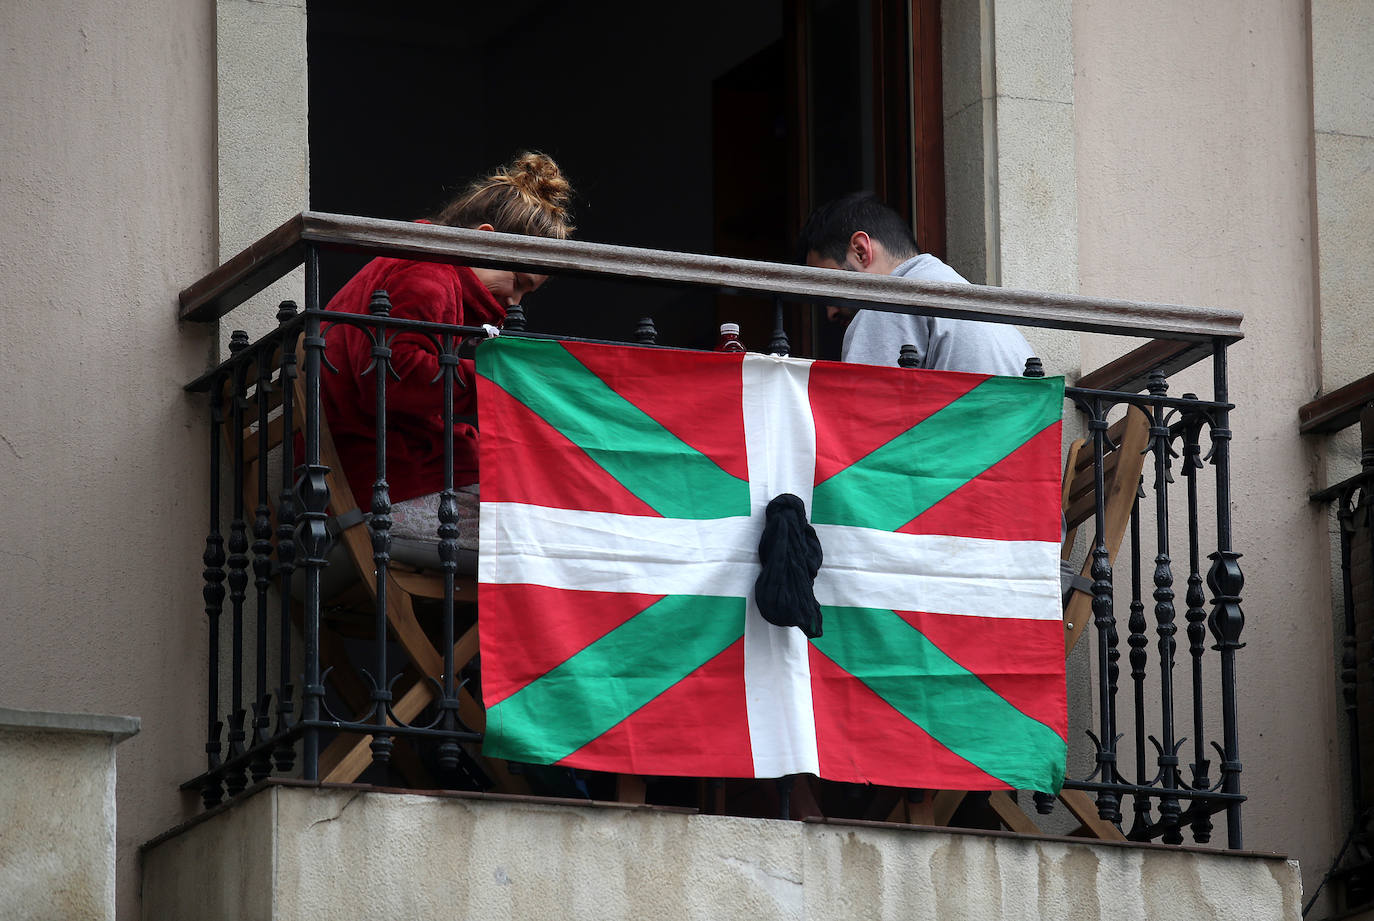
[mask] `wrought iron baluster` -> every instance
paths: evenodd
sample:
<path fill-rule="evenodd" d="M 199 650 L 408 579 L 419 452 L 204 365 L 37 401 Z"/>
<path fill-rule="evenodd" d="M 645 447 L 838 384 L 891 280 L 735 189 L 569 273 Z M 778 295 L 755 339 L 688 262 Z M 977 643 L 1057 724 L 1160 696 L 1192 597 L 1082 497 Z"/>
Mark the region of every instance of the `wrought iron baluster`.
<path fill-rule="evenodd" d="M 1212 785 L 1208 776 L 1210 762 L 1206 755 L 1203 671 L 1203 658 L 1205 654 L 1206 626 L 1205 595 L 1200 567 L 1199 512 L 1197 475 L 1202 468 L 1200 436 L 1206 415 L 1199 411 L 1187 411 L 1183 420 L 1182 429 L 1183 450 L 1182 473 L 1187 480 L 1187 497 L 1189 544 L 1189 573 L 1185 597 L 1187 629 L 1192 667 L 1194 758 L 1191 768 L 1191 786 L 1196 790 L 1207 790 Z M 1192 807 L 1193 816 L 1190 827 L 1196 843 L 1209 843 L 1213 820 L 1203 804 L 1195 802 Z M 1184 393 L 1184 400 L 1197 400 L 1196 394 Z"/>
<path fill-rule="evenodd" d="M 526 317 L 521 304 L 513 304 L 508 307 L 501 327 L 503 332 L 517 333 L 526 331 Z"/>
<path fill-rule="evenodd" d="M 1052 813 L 1056 799 L 1055 795 L 1044 791 L 1033 791 L 1032 796 L 1038 814 L 1048 815 Z M 919 362 L 915 345 L 902 345 L 898 364 L 902 367 L 917 367 Z M 1027 359 L 1022 376 L 1030 378 L 1043 378 L 1045 374 L 1043 364 L 1039 358 L 1032 356 Z"/>
<path fill-rule="evenodd" d="M 389 684 L 387 653 L 387 627 L 391 509 L 391 502 L 386 475 L 387 410 L 386 401 L 387 377 L 396 375 L 391 364 L 391 339 L 384 328 L 375 327 L 370 330 L 373 337 L 371 353 L 372 363 L 364 372 L 374 374 L 375 390 L 375 460 L 376 478 L 372 488 L 370 525 L 376 585 L 376 602 L 374 622 L 375 666 L 371 695 L 374 723 L 376 727 L 370 745 L 375 763 L 385 765 L 390 759 L 393 741 L 385 730 L 388 725 L 388 710 L 392 697 Z M 386 291 L 373 291 L 369 306 L 370 314 L 377 317 L 389 317 L 391 306 Z"/>
<path fill-rule="evenodd" d="M 1116 732 L 1118 725 L 1117 698 L 1119 690 L 1120 664 L 1120 649 L 1118 628 L 1114 617 L 1108 631 L 1108 667 L 1107 671 L 1108 699 L 1110 707 L 1109 718 L 1114 740 L 1119 741 L 1120 734 Z M 1122 780 L 1119 771 L 1114 762 L 1114 776 L 1105 779 L 1108 783 Z M 1119 802 L 1115 821 L 1121 820 Z"/>
<path fill-rule="evenodd" d="M 443 576 L 443 657 L 442 695 L 439 703 L 441 728 L 446 732 L 454 731 L 459 726 L 457 690 L 455 671 L 459 664 L 454 660 L 455 626 L 455 581 L 458 551 L 458 510 L 453 471 L 454 455 L 454 398 L 460 340 L 453 336 L 445 336 L 439 358 L 443 394 L 444 450 L 444 483 L 438 513 L 439 554 Z M 438 761 L 445 771 L 456 771 L 459 763 L 459 745 L 452 737 L 442 739 L 438 749 Z"/>
<path fill-rule="evenodd" d="M 244 752 L 246 712 L 243 703 L 243 618 L 247 584 L 248 546 L 243 484 L 244 468 L 243 434 L 244 420 L 245 363 L 241 360 L 235 363 L 232 373 L 231 410 L 232 438 L 232 519 L 229 538 L 228 581 L 232 620 L 231 653 L 231 712 L 229 716 L 228 753 L 231 760 Z M 247 785 L 247 775 L 241 767 L 231 771 L 226 779 L 227 790 L 232 797 L 241 793 Z M 232 356 L 238 356 L 250 345 L 246 331 L 239 330 L 232 333 L 229 347 Z"/>
<path fill-rule="evenodd" d="M 318 725 L 325 691 L 321 680 L 319 639 L 321 594 L 320 581 L 329 539 L 326 522 L 329 492 L 326 476 L 328 469 L 320 464 L 321 425 L 321 371 L 325 341 L 322 335 L 319 308 L 319 275 L 318 252 L 314 246 L 307 246 L 305 265 L 306 324 L 303 342 L 305 353 L 305 419 L 303 472 L 298 487 L 301 508 L 300 540 L 305 577 L 304 630 L 304 672 L 302 694 L 302 772 L 305 780 L 318 781 L 319 731 Z"/>
<path fill-rule="evenodd" d="M 1151 778 L 1146 772 L 1146 729 L 1144 687 L 1149 643 L 1146 633 L 1147 626 L 1142 598 L 1140 546 L 1140 499 L 1145 496 L 1142 476 L 1137 486 L 1130 521 L 1131 561 L 1131 598 L 1128 621 L 1131 673 L 1133 684 L 1134 722 L 1134 738 L 1136 761 L 1136 783 L 1141 786 L 1149 785 Z M 1148 840 L 1152 819 L 1150 798 L 1136 794 L 1133 798 L 1134 819 L 1128 837 L 1132 840 Z"/>
<path fill-rule="evenodd" d="M 1354 589 L 1352 574 L 1353 558 L 1353 541 L 1356 531 L 1354 490 L 1342 492 L 1338 499 L 1337 516 L 1340 539 L 1344 634 L 1342 642 L 1341 676 L 1344 707 L 1346 714 L 1350 755 L 1349 759 L 1352 802 L 1357 813 L 1362 807 L 1362 782 L 1359 745 L 1358 704 L 1358 662 L 1356 632 L 1356 617 L 1353 593 Z"/>
<path fill-rule="evenodd" d="M 640 344 L 647 345 L 653 345 L 657 343 L 657 332 L 655 324 L 652 317 L 645 317 L 639 318 L 635 333 L 635 341 Z"/>
<path fill-rule="evenodd" d="M 1240 605 L 1244 577 L 1238 562 L 1240 555 L 1232 549 L 1229 443 L 1232 435 L 1229 425 L 1228 394 L 1225 339 L 1214 339 L 1213 354 L 1214 401 L 1223 405 L 1216 409 L 1211 433 L 1212 443 L 1211 456 L 1216 475 L 1217 550 L 1208 556 L 1212 563 L 1207 576 L 1208 586 L 1213 594 L 1212 609 L 1207 622 L 1220 656 L 1224 759 L 1221 764 L 1222 792 L 1239 795 L 1240 763 L 1235 662 L 1236 651 L 1244 646 L 1239 639 L 1244 627 L 1244 615 Z M 1240 803 L 1232 800 L 1227 806 L 1228 848 L 1243 848 Z"/>
<path fill-rule="evenodd" d="M 790 343 L 785 330 L 783 303 L 781 297 L 774 297 L 774 329 L 768 345 L 768 354 L 786 356 L 790 354 Z"/>
<path fill-rule="evenodd" d="M 252 780 L 257 783 L 270 775 L 272 768 L 271 753 L 263 743 L 267 742 L 270 723 L 270 696 L 267 683 L 267 656 L 269 607 L 268 592 L 271 582 L 272 529 L 268 499 L 268 472 L 269 398 L 272 391 L 272 366 L 269 360 L 270 350 L 265 346 L 255 355 L 258 372 L 255 390 L 257 409 L 257 501 L 254 518 L 252 547 L 256 610 L 255 655 L 255 697 L 253 705 L 252 744 L 256 751 L 250 766 Z"/>
<path fill-rule="evenodd" d="M 295 455 L 294 432 L 294 386 L 297 375 L 296 358 L 296 332 L 282 329 L 279 383 L 282 389 L 281 490 L 278 500 L 277 557 L 279 568 L 279 682 L 277 694 L 277 720 L 274 735 L 280 740 L 272 753 L 278 772 L 289 773 L 294 765 L 294 745 L 285 738 L 293 723 L 293 687 L 291 681 L 291 623 L 292 583 L 295 566 L 295 534 L 296 512 L 294 482 Z M 287 300 L 280 303 L 277 318 L 283 328 L 295 318 L 298 308 L 293 301 Z"/>
<path fill-rule="evenodd" d="M 1348 562 L 1343 558 L 1343 572 L 1345 604 L 1350 612 L 1346 619 L 1348 635 L 1354 637 L 1354 595 L 1355 539 L 1361 524 L 1368 541 L 1367 560 L 1374 568 L 1374 406 L 1366 405 L 1361 412 L 1359 426 L 1361 441 L 1361 471 L 1364 478 L 1351 489 L 1348 497 L 1342 497 L 1341 509 L 1348 509 L 1349 526 L 1349 539 L 1342 542 L 1349 547 Z M 1352 798 L 1357 816 L 1364 808 L 1363 781 L 1360 766 L 1360 741 L 1358 731 L 1359 720 L 1357 695 L 1352 692 L 1349 696 L 1353 703 L 1349 721 L 1352 766 Z M 1352 667 L 1352 684 L 1358 683 L 1358 662 L 1353 642 L 1351 646 Z"/>
<path fill-rule="evenodd" d="M 1369 816 L 1364 792 L 1358 691 L 1360 675 L 1359 671 L 1356 568 L 1374 561 L 1374 491 L 1374 407 L 1367 405 L 1360 412 L 1361 473 L 1342 488 L 1335 499 L 1340 540 L 1344 637 L 1342 641 L 1341 677 L 1343 701 L 1346 714 L 1349 753 L 1348 760 L 1353 816 L 1351 836 L 1358 845 L 1367 847 Z M 1362 527 L 1370 544 L 1362 548 L 1356 543 Z M 1364 664 L 1368 669 L 1371 664 L 1368 660 Z"/>
<path fill-rule="evenodd" d="M 220 532 L 220 514 L 221 436 L 223 421 L 223 393 L 227 381 L 222 377 L 215 377 L 210 386 L 210 421 L 209 523 L 203 560 L 203 577 L 205 584 L 202 591 L 208 628 L 207 740 L 205 747 L 209 777 L 202 788 L 201 795 L 206 809 L 217 804 L 223 799 L 223 786 L 216 772 L 221 764 L 221 736 L 223 725 L 219 717 L 219 666 L 220 662 L 219 625 L 225 593 L 225 558 L 224 540 Z"/>
<path fill-rule="evenodd" d="M 1111 652 L 1117 641 L 1113 602 L 1112 572 L 1106 542 L 1104 461 L 1106 453 L 1108 423 L 1106 419 L 1107 408 L 1100 397 L 1093 397 L 1088 425 L 1093 437 L 1094 465 L 1094 499 L 1095 533 L 1091 564 L 1094 624 L 1098 633 L 1099 737 L 1096 741 L 1097 772 L 1104 784 L 1111 784 L 1117 779 L 1113 689 Z M 1120 797 L 1115 791 L 1105 787 L 1097 793 L 1096 802 L 1099 815 L 1103 820 L 1116 823 L 1120 821 Z"/>
<path fill-rule="evenodd" d="M 779 808 L 778 813 L 778 818 L 784 820 L 791 819 L 791 795 L 797 775 L 785 775 L 775 780 L 775 786 L 777 791 Z"/>
<path fill-rule="evenodd" d="M 900 348 L 898 360 L 898 366 L 905 369 L 915 369 L 920 367 L 920 357 L 918 349 L 914 344 L 903 344 Z"/>
<path fill-rule="evenodd" d="M 1162 399 L 1151 408 L 1150 449 L 1154 454 L 1155 470 L 1154 488 L 1156 504 L 1156 547 L 1153 596 L 1159 648 L 1161 719 L 1161 737 L 1158 761 L 1161 769 L 1161 783 L 1165 792 L 1159 803 L 1160 820 L 1164 830 L 1162 841 L 1167 844 L 1181 844 L 1180 820 L 1181 810 L 1178 798 L 1170 793 L 1178 788 L 1178 747 L 1175 741 L 1173 686 L 1172 682 L 1176 645 L 1176 634 L 1173 581 L 1169 543 L 1168 483 L 1172 481 L 1170 457 L 1171 448 L 1169 422 L 1163 399 L 1167 394 L 1167 384 L 1163 372 L 1157 370 L 1150 373 L 1148 388 L 1151 395 Z"/>

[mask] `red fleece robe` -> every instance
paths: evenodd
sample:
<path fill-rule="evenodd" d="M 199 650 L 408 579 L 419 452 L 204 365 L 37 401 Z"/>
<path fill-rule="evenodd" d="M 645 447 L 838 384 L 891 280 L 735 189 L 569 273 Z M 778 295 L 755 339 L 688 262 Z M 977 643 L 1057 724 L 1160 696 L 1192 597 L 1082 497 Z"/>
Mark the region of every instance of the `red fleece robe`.
<path fill-rule="evenodd" d="M 443 404 L 437 347 L 424 336 L 414 333 L 401 333 L 392 344 L 392 366 L 400 378 L 387 380 L 387 479 L 392 503 L 443 490 Z M 329 303 L 328 310 L 366 315 L 373 291 L 387 290 L 395 317 L 462 325 L 501 324 L 506 311 L 467 267 L 377 257 L 356 274 Z M 372 361 L 371 343 L 362 329 L 341 324 L 326 332 L 326 357 L 339 373 L 322 370 L 323 407 L 346 475 L 360 507 L 368 508 L 375 474 L 375 377 L 362 375 Z M 469 424 L 454 424 L 454 486 L 459 487 L 478 482 L 477 430 Z M 476 406 L 473 362 L 460 361 L 454 399 L 454 415 L 470 415 Z"/>

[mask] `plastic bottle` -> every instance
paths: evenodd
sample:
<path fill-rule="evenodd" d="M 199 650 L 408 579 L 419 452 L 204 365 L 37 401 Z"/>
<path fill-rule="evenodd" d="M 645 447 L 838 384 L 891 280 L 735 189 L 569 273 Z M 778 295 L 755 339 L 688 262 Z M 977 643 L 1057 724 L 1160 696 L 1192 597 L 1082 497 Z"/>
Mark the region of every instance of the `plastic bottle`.
<path fill-rule="evenodd" d="M 745 347 L 739 337 L 739 325 L 734 323 L 723 323 L 720 327 L 720 336 L 714 351 L 723 352 L 746 352 Z"/>

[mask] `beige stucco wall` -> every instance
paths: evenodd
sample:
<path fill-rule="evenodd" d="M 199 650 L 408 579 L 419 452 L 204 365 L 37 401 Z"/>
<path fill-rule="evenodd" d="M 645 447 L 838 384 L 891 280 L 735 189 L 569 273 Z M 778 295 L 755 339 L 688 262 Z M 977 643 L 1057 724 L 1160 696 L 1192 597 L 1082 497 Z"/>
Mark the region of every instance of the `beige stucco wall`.
<path fill-rule="evenodd" d="M 115 800 L 115 746 L 138 732 L 138 721 L 125 717 L 93 716 L 0 708 L 0 857 L 0 917 L 16 921 L 111 921 L 115 916 L 116 817 Z"/>
<path fill-rule="evenodd" d="M 1339 765 L 1334 757 L 1337 707 L 1333 692 L 1325 523 L 1305 498 L 1313 483 L 1315 450 L 1296 436 L 1296 408 L 1311 397 L 1317 383 L 1315 273 L 1312 245 L 1307 5 L 1298 1 L 1264 4 L 1242 2 L 1136 4 L 1119 0 L 1080 0 L 1074 8 L 1075 110 L 1080 284 L 1083 292 L 1239 308 L 1246 312 L 1246 339 L 1231 351 L 1232 445 L 1235 546 L 1244 553 L 1246 628 L 1238 661 L 1243 790 L 1253 799 L 1244 809 L 1245 845 L 1299 856 L 1308 887 L 1316 886 L 1339 842 Z M 1084 343 L 1084 367 L 1094 367 L 1121 349 L 1122 342 L 1098 339 Z M 1173 389 L 1210 393 L 1209 368 L 1202 366 L 1173 383 Z"/>
<path fill-rule="evenodd" d="M 213 341 L 209 331 L 176 323 L 176 294 L 215 263 L 214 11 L 212 4 L 162 0 L 130 4 L 78 0 L 60 7 L 38 3 L 0 3 L 0 259 L 4 330 L 0 337 L 0 603 L 0 705 L 49 710 L 128 713 L 142 718 L 143 732 L 119 749 L 117 884 L 123 916 L 134 917 L 137 903 L 136 847 L 194 805 L 177 794 L 177 785 L 201 768 L 204 726 L 202 672 L 204 621 L 198 581 L 201 548 L 192 536 L 204 531 L 205 439 L 202 406 L 179 388 L 203 369 Z"/>
<path fill-rule="evenodd" d="M 1374 38 L 1374 3 L 1369 0 L 1315 0 L 1311 2 L 1314 142 L 1321 313 L 1320 341 L 1322 389 L 1330 391 L 1374 370 L 1374 260 L 1369 257 L 1374 236 L 1374 67 L 1369 48 Z"/>
<path fill-rule="evenodd" d="M 990 26 L 991 12 L 987 3 L 943 2 L 941 9 L 943 83 L 942 116 L 945 147 L 946 236 L 946 261 L 973 283 L 988 284 L 997 274 L 996 173 L 989 165 L 995 162 L 995 77 L 992 70 Z"/>
<path fill-rule="evenodd" d="M 1030 4 L 1000 0 L 942 3 L 943 106 L 945 139 L 948 261 L 974 283 L 1065 293 L 1078 293 L 1075 153 L 1073 139 L 1073 52 L 1071 36 L 1071 0 Z M 1031 327 L 1022 330 L 1049 373 L 1075 377 L 1080 370 L 1078 335 L 1063 331 Z"/>
<path fill-rule="evenodd" d="M 1314 143 L 1314 179 L 1316 190 L 1316 242 L 1320 273 L 1319 384 L 1324 394 L 1374 371 L 1374 259 L 1369 258 L 1374 235 L 1374 88 L 1374 61 L 1368 51 L 1374 39 L 1374 0 L 1315 0 L 1311 3 Z M 1324 453 L 1324 482 L 1338 482 L 1359 471 L 1359 443 L 1356 430 L 1319 440 Z"/>
<path fill-rule="evenodd" d="M 216 60 L 218 247 L 219 260 L 224 262 L 308 206 L 308 109 L 305 0 L 216 0 Z M 225 355 L 231 330 L 244 329 L 255 339 L 274 327 L 277 304 L 287 298 L 303 306 L 303 272 L 298 269 L 241 306 L 221 326 L 221 344 Z"/>
<path fill-rule="evenodd" d="M 174 321 L 176 290 L 284 216 L 282 202 L 303 196 L 302 55 L 287 53 L 303 39 L 301 3 L 149 1 L 127 9 L 87 0 L 62 7 L 0 3 L 0 124 L 0 279 L 6 324 L 0 343 L 0 545 L 4 590 L 0 705 L 138 713 L 145 731 L 121 750 L 117 879 L 125 914 L 136 902 L 133 847 L 197 807 L 175 787 L 202 767 L 204 626 L 197 579 L 204 479 L 202 406 L 179 392 L 215 348 L 214 332 Z M 964 5 L 997 31 L 976 34 L 975 136 L 995 171 L 974 174 L 985 250 L 1003 284 L 1222 305 L 1246 310 L 1248 339 L 1235 352 L 1237 545 L 1246 552 L 1247 649 L 1241 652 L 1247 843 L 1301 855 L 1310 882 L 1319 877 L 1339 837 L 1329 632 L 1308 614 L 1328 610 L 1322 524 L 1305 503 L 1316 455 L 1293 435 L 1295 407 L 1368 355 L 1358 297 L 1343 309 L 1335 290 L 1368 291 L 1367 232 L 1339 182 L 1367 182 L 1368 128 L 1348 128 L 1368 81 L 1348 69 L 1367 59 L 1345 49 L 1366 26 L 1368 3 L 1313 3 L 1313 86 L 1308 85 L 1306 6 L 1291 0 L 1277 4 L 1170 2 L 1144 9 L 1120 0 L 1081 0 L 1038 8 L 990 1 Z M 289 143 L 270 152 L 281 173 L 237 172 L 231 157 L 262 163 L 266 137 Z M 1097 366 L 1121 345 L 1096 341 L 1083 344 L 1082 368 Z M 248 100 L 260 90 L 282 114 L 255 123 Z M 229 66 L 255 48 L 276 70 Z M 1068 371 L 1079 364 L 1075 345 L 1050 367 Z M 1321 314 L 1313 280 L 1320 257 Z M 1312 151 L 1313 92 L 1319 133 Z M 1313 210 L 1322 231 L 1312 248 Z"/>
<path fill-rule="evenodd" d="M 1296 864 L 1277 858 L 1208 856 L 1172 851 L 903 829 L 878 829 L 660 812 L 276 787 L 154 846 L 145 855 L 145 915 L 149 921 L 387 917 L 414 919 L 720 919 L 979 919 L 1154 919 L 1159 918 L 1296 919 L 1300 894 Z"/>
<path fill-rule="evenodd" d="M 304 206 L 306 181 L 305 11 L 303 2 L 163 1 L 132 6 L 80 1 L 57 9 L 40 4 L 0 3 L 0 31 L 7 49 L 0 68 L 0 288 L 4 293 L 5 334 L 0 339 L 0 491 L 4 603 L 0 624 L 6 647 L 0 678 L 0 705 L 69 710 L 116 710 L 142 716 L 145 731 L 120 752 L 118 879 L 121 916 L 136 915 L 135 847 L 198 807 L 176 787 L 203 768 L 205 623 L 198 574 L 206 519 L 204 402 L 180 392 L 218 347 L 214 328 L 176 322 L 178 290 Z"/>

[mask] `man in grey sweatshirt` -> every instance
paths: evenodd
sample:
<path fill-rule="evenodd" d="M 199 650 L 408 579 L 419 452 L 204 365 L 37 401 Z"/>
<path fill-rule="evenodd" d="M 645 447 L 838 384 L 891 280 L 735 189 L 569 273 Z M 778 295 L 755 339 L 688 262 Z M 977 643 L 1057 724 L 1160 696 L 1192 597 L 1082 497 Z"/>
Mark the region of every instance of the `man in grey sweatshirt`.
<path fill-rule="evenodd" d="M 910 315 L 873 310 L 858 310 L 844 337 L 841 356 L 843 361 L 895 367 L 903 344 L 916 346 L 922 368 L 1020 376 L 1032 351 L 1021 333 L 1012 325 Z M 867 193 L 854 193 L 821 206 L 811 215 L 801 233 L 798 247 L 806 265 L 903 277 L 932 282 L 968 284 L 956 271 L 932 255 L 919 253 L 910 227 L 897 213 Z"/>
<path fill-rule="evenodd" d="M 895 367 L 903 344 L 914 344 L 918 350 L 921 368 L 1020 376 L 1032 351 L 1024 338 L 1013 325 L 908 315 L 874 310 L 859 310 L 847 330 L 842 347 L 842 361 Z M 944 283 L 968 284 L 966 279 L 933 255 L 919 253 L 912 229 L 897 213 L 867 193 L 855 193 L 817 208 L 802 229 L 798 249 L 808 266 L 883 274 Z M 1066 601 L 1071 590 L 1091 591 L 1069 560 L 1060 565 L 1061 585 Z"/>

